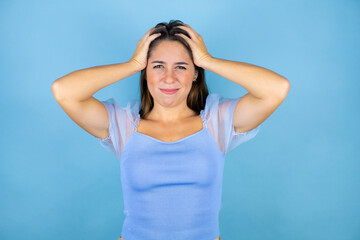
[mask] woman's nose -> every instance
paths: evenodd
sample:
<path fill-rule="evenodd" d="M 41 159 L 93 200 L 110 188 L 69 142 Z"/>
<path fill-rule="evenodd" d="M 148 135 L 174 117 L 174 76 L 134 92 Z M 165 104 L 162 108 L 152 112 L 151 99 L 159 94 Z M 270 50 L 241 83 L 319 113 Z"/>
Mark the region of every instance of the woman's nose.
<path fill-rule="evenodd" d="M 169 69 L 167 71 L 166 69 L 165 76 L 165 81 L 168 82 L 172 82 L 176 80 L 175 72 L 173 70 Z"/>

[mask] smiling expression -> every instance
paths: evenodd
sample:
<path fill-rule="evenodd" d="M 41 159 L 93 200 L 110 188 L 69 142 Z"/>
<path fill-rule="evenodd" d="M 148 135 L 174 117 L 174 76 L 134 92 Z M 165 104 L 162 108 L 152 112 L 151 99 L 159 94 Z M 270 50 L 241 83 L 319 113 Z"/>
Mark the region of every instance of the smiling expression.
<path fill-rule="evenodd" d="M 191 89 L 193 81 L 196 79 L 197 75 L 194 64 L 185 47 L 180 43 L 176 41 L 168 41 L 166 40 L 159 43 L 152 51 L 146 69 L 146 78 L 149 91 L 153 98 L 154 102 L 158 102 L 162 105 L 170 106 L 179 104 L 184 101 L 186 104 L 187 97 Z M 179 89 L 174 93 L 170 95 L 160 89 Z"/>

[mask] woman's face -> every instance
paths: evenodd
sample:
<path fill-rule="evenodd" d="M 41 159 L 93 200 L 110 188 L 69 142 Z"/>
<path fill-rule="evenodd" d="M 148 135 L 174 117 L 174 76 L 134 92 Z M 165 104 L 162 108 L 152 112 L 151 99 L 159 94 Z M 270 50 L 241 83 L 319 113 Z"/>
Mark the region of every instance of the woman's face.
<path fill-rule="evenodd" d="M 168 41 L 166 40 L 161 42 L 152 50 L 150 58 L 148 60 L 146 70 L 146 76 L 148 88 L 155 102 L 159 103 L 164 106 L 174 106 L 186 102 L 187 97 L 191 89 L 193 81 L 197 78 L 197 71 L 195 74 L 195 67 L 185 47 L 180 43 L 176 41 Z M 171 94 L 164 93 L 161 89 L 178 89 L 175 93 Z"/>

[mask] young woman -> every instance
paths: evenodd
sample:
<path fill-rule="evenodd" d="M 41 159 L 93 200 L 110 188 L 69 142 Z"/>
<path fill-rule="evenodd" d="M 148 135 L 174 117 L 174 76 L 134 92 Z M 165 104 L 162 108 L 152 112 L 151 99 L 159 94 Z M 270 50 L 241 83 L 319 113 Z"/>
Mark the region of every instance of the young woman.
<path fill-rule="evenodd" d="M 115 155 L 120 160 L 125 219 L 119 240 L 221 240 L 218 220 L 218 216 L 221 206 L 222 176 L 225 156 L 229 151 L 252 138 L 258 133 L 261 123 L 273 113 L 286 97 L 290 85 L 287 79 L 267 69 L 246 63 L 220 59 L 210 55 L 201 36 L 189 26 L 178 20 L 158 24 L 149 30 L 138 43 L 134 55 L 128 62 L 89 68 L 76 71 L 56 80 L 53 85 L 52 90 L 57 101 L 70 118 L 85 130 L 98 139 L 101 144 Z M 138 72 L 141 71 L 140 83 L 141 99 L 129 101 L 126 107 L 122 107 L 113 97 L 103 102 L 91 96 L 103 88 Z M 205 79 L 204 70 L 211 71 L 245 88 L 249 92 L 243 96 L 233 99 L 225 98 L 216 93 L 209 94 Z"/>

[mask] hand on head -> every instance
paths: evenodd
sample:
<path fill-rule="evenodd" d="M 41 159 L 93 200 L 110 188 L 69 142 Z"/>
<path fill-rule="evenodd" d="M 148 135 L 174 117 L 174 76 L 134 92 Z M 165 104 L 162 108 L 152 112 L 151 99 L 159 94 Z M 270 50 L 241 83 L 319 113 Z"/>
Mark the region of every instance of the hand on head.
<path fill-rule="evenodd" d="M 186 31 L 189 34 L 191 38 L 182 33 L 177 33 L 174 35 L 179 36 L 180 36 L 187 41 L 187 42 L 191 48 L 194 60 L 194 64 L 200 67 L 203 67 L 205 61 L 212 57 L 208 52 L 204 42 L 202 36 L 193 30 L 189 25 L 185 24 L 184 26 L 176 26 Z"/>
<path fill-rule="evenodd" d="M 135 51 L 132 58 L 128 61 L 130 62 L 134 62 L 137 66 L 138 65 L 140 70 L 143 70 L 147 65 L 147 54 L 149 47 L 150 44 L 153 40 L 161 35 L 161 33 L 150 35 L 154 30 L 155 28 L 153 27 L 145 34 L 143 38 L 139 40 Z"/>

